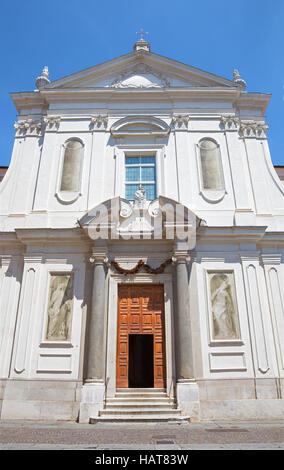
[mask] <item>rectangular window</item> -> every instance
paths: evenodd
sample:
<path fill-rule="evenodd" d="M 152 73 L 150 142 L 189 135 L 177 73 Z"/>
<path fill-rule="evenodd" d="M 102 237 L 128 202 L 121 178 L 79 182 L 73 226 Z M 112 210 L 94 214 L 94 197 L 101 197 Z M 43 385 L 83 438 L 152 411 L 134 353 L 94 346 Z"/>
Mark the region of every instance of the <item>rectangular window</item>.
<path fill-rule="evenodd" d="M 156 161 L 155 156 L 125 156 L 125 198 L 128 200 L 134 200 L 135 196 L 135 192 L 139 189 L 139 186 L 141 183 L 146 192 L 146 200 L 152 200 L 156 198 Z"/>

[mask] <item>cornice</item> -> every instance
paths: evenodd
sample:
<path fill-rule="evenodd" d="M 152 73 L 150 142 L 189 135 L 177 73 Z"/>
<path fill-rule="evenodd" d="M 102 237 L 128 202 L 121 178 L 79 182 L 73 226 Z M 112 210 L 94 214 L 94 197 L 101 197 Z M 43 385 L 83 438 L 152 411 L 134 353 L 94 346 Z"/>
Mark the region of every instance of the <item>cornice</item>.
<path fill-rule="evenodd" d="M 0 246 L 3 247 L 5 246 L 10 248 L 21 247 L 21 243 L 17 237 L 16 233 L 14 232 L 0 232 Z"/>
<path fill-rule="evenodd" d="M 10 96 L 18 112 L 19 112 L 23 109 L 28 108 L 39 109 L 46 108 L 47 103 L 46 102 L 43 96 L 41 96 L 39 91 L 37 89 L 36 91 L 26 92 L 20 92 L 10 93 Z"/>
<path fill-rule="evenodd" d="M 265 234 L 266 226 L 253 226 L 219 227 L 210 227 L 200 226 L 197 230 L 197 242 L 204 241 L 209 242 L 220 243 L 224 244 L 226 241 L 231 242 L 242 242 L 248 241 L 251 243 L 256 243 L 263 239 Z"/>
<path fill-rule="evenodd" d="M 168 100 L 172 100 L 211 101 L 222 101 L 231 102 L 240 109 L 245 108 L 249 108 L 260 109 L 263 114 L 270 100 L 270 94 L 240 92 L 239 89 L 232 87 L 213 87 L 205 86 L 203 87 L 176 87 L 154 88 L 107 88 L 102 87 L 98 88 L 46 88 L 32 92 L 27 92 L 11 93 L 10 95 L 18 111 L 27 108 L 47 109 L 49 103 L 68 102 L 72 101 L 84 103 L 95 99 L 98 101 L 116 101 L 128 99 L 160 101 Z"/>
<path fill-rule="evenodd" d="M 106 97 L 111 98 L 130 95 L 133 100 L 133 96 L 148 95 L 152 97 L 162 97 L 160 96 L 178 97 L 182 96 L 194 98 L 196 100 L 205 97 L 212 97 L 214 94 L 214 98 L 225 98 L 235 100 L 239 95 L 239 90 L 234 88 L 214 87 L 176 87 L 154 88 L 124 88 L 94 87 L 92 88 L 80 88 L 48 89 L 41 90 L 40 93 L 47 102 L 64 98 L 69 100 L 71 96 L 74 99 L 90 97 L 90 99 L 94 97 Z"/>
<path fill-rule="evenodd" d="M 261 258 L 263 265 L 271 266 L 276 265 L 280 265 L 282 261 L 283 257 L 281 253 L 262 253 L 261 256 Z"/>
<path fill-rule="evenodd" d="M 284 245 L 284 232 L 266 232 L 263 238 L 262 243 L 265 244 L 275 244 L 275 243 Z"/>
<path fill-rule="evenodd" d="M 89 239 L 85 235 L 81 228 L 59 229 L 16 229 L 15 232 L 17 239 L 22 243 L 26 245 L 51 244 L 59 244 L 66 245 L 66 243 L 71 244 L 84 244 L 89 243 Z"/>

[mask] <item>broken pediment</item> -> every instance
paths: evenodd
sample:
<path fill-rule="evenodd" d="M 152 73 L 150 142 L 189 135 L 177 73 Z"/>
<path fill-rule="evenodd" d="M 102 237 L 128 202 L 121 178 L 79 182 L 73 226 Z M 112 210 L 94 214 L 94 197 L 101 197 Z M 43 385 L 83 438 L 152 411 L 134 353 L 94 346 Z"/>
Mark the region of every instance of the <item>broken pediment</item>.
<path fill-rule="evenodd" d="M 97 206 L 86 214 L 79 222 L 80 227 L 86 232 L 89 237 L 94 240 L 135 239 L 157 240 L 161 239 L 166 240 L 174 240 L 185 241 L 188 245 L 190 249 L 194 248 L 196 241 L 196 228 L 199 223 L 199 219 L 193 212 L 183 205 L 173 200 L 160 196 L 156 199 L 152 201 L 146 200 L 145 191 L 142 187 L 135 192 L 135 200 L 131 201 L 118 197 L 109 200 Z"/>

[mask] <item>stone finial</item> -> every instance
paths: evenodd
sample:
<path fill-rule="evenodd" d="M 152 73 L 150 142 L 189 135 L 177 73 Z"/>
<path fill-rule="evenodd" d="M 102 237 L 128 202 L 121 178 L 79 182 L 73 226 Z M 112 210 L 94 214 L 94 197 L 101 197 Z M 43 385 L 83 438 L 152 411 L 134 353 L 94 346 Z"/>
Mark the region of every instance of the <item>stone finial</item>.
<path fill-rule="evenodd" d="M 50 83 L 49 77 L 49 73 L 48 68 L 49 67 L 45 66 L 42 71 L 40 76 L 36 79 L 36 86 L 38 89 L 42 88 Z"/>
<path fill-rule="evenodd" d="M 245 89 L 246 87 L 246 82 L 242 79 L 238 70 L 236 68 L 233 73 L 233 79 L 234 83 L 236 83 L 240 88 Z"/>
<path fill-rule="evenodd" d="M 141 40 L 136 41 L 133 48 L 135 52 L 136 51 L 143 50 L 149 52 L 150 52 L 150 43 L 147 41 L 143 39 L 139 39 Z"/>

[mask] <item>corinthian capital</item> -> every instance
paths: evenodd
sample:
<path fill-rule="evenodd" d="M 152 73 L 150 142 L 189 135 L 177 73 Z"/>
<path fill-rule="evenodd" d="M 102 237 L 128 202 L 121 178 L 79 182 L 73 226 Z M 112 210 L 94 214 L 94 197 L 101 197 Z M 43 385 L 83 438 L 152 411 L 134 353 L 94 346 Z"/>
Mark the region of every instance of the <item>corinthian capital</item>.
<path fill-rule="evenodd" d="M 59 128 L 61 119 L 60 116 L 48 116 L 44 118 L 44 122 L 49 129 L 54 128 Z"/>
<path fill-rule="evenodd" d="M 266 132 L 268 128 L 268 124 L 264 122 L 252 121 L 241 121 L 239 127 L 239 131 L 242 137 L 265 137 Z"/>
<path fill-rule="evenodd" d="M 16 130 L 17 134 L 25 134 L 36 135 L 36 136 L 41 133 L 42 127 L 42 121 L 40 120 L 25 119 L 25 120 L 18 121 L 14 123 L 14 129 Z"/>
<path fill-rule="evenodd" d="M 175 130 L 184 130 L 188 129 L 189 115 L 187 114 L 177 114 L 172 116 L 172 125 Z"/>
<path fill-rule="evenodd" d="M 222 127 L 226 130 L 233 130 L 238 129 L 239 123 L 239 118 L 234 115 L 222 115 L 220 118 L 220 123 Z"/>
<path fill-rule="evenodd" d="M 91 126 L 97 130 L 104 130 L 107 128 L 108 122 L 108 116 L 106 115 L 99 115 L 95 116 L 92 116 L 91 119 Z"/>

